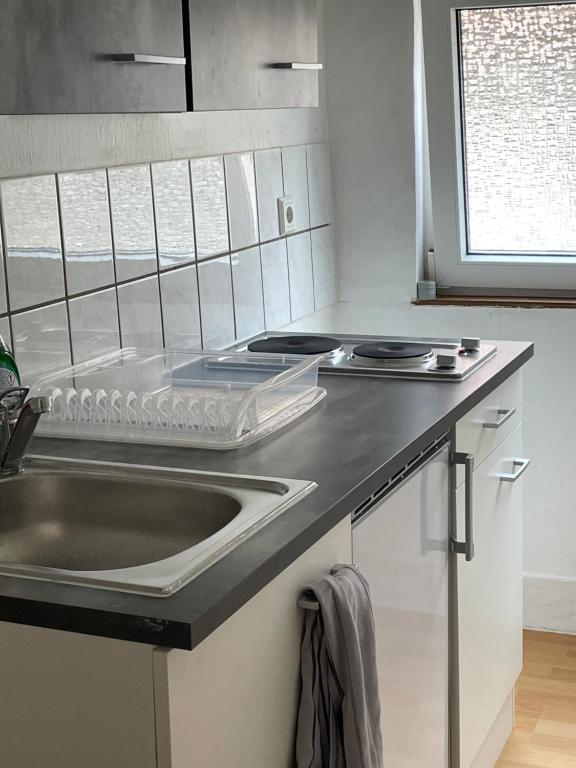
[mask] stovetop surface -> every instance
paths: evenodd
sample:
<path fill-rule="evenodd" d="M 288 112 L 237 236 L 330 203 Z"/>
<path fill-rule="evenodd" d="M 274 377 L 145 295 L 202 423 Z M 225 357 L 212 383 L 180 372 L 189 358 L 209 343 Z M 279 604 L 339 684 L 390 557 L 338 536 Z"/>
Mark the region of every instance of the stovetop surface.
<path fill-rule="evenodd" d="M 326 374 L 343 374 L 417 379 L 421 378 L 446 381 L 462 381 L 497 353 L 497 347 L 493 344 L 481 341 L 477 351 L 467 351 L 463 349 L 460 340 L 455 339 L 397 336 L 384 336 L 345 334 L 315 334 L 280 332 L 267 332 L 236 346 L 237 349 L 246 350 L 249 344 L 257 340 L 272 339 L 282 340 L 297 336 L 299 339 L 324 337 L 332 339 L 337 338 L 342 343 L 340 348 L 324 354 L 320 363 L 320 372 Z M 414 343 L 431 348 L 431 353 L 420 363 L 411 361 L 404 364 L 401 360 L 395 360 L 388 365 L 377 359 L 362 358 L 353 354 L 356 346 L 377 343 Z M 438 364 L 438 356 L 448 356 L 454 363 L 454 368 L 444 367 Z M 296 353 L 296 348 L 286 348 L 286 353 Z"/>

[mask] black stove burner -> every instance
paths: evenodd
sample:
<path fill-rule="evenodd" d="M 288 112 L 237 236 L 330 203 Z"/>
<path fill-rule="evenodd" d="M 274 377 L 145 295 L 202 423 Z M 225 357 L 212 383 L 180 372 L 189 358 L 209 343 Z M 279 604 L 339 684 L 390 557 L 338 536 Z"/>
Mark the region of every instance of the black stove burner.
<path fill-rule="evenodd" d="M 432 351 L 432 347 L 422 344 L 407 342 L 384 342 L 369 343 L 356 346 L 353 350 L 354 357 L 362 357 L 379 360 L 399 360 L 419 358 L 429 355 Z"/>
<path fill-rule="evenodd" d="M 248 346 L 248 351 L 253 352 L 261 352 L 281 354 L 291 354 L 308 355 L 325 354 L 336 350 L 341 347 L 341 342 L 336 339 L 324 336 L 277 336 L 258 340 L 251 342 Z"/>

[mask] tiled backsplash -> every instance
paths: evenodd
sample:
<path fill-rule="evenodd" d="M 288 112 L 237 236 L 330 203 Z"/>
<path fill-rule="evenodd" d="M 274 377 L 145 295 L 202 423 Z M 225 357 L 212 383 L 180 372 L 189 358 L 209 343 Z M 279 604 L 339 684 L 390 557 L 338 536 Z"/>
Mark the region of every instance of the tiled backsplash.
<path fill-rule="evenodd" d="M 226 155 L 0 181 L 3 267 L 0 271 L 0 332 L 11 342 L 24 376 L 83 360 L 122 346 L 189 348 L 221 348 L 265 330 L 276 329 L 336 301 L 328 147 L 324 143 Z M 294 197 L 297 232 L 286 237 L 279 236 L 277 198 L 284 194 Z"/>

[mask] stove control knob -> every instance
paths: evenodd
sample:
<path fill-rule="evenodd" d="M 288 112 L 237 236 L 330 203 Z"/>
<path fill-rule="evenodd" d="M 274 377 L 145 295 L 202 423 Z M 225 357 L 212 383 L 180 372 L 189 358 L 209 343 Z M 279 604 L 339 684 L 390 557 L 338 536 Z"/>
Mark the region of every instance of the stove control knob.
<path fill-rule="evenodd" d="M 437 354 L 436 360 L 436 364 L 437 368 L 442 369 L 453 369 L 456 367 L 457 355 L 450 353 L 444 353 L 440 354 Z"/>
<path fill-rule="evenodd" d="M 480 348 L 480 344 L 481 342 L 479 338 L 471 337 L 463 337 L 461 340 L 461 346 L 464 351 L 469 352 L 478 352 Z"/>

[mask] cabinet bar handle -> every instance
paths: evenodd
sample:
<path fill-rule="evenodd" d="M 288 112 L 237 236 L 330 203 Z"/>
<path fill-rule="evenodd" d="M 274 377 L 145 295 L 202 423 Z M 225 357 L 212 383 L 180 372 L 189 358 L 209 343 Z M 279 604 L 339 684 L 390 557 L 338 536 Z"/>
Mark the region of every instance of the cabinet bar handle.
<path fill-rule="evenodd" d="M 453 464 L 464 465 L 465 469 L 465 541 L 461 542 L 451 537 L 451 550 L 458 554 L 464 554 L 466 561 L 471 561 L 474 557 L 474 533 L 473 510 L 473 491 L 474 469 L 474 456 L 470 454 L 456 452 L 453 456 Z"/>
<path fill-rule="evenodd" d="M 186 65 L 186 58 L 170 56 L 165 56 L 137 53 L 125 53 L 121 54 L 113 54 L 110 58 L 115 61 L 139 64 L 162 64 L 184 66 Z"/>
<path fill-rule="evenodd" d="M 498 429 L 510 419 L 516 412 L 516 408 L 512 408 L 508 409 L 497 409 L 497 417 L 495 421 L 487 421 L 483 423 L 483 428 L 492 429 Z"/>
<path fill-rule="evenodd" d="M 323 63 L 290 62 L 280 62 L 278 63 L 274 63 L 270 65 L 270 68 L 280 69 L 297 70 L 314 70 L 318 71 L 323 69 Z"/>
<path fill-rule="evenodd" d="M 499 473 L 498 476 L 501 481 L 513 483 L 517 481 L 526 470 L 530 464 L 532 460 L 521 458 L 513 459 L 513 466 L 515 469 L 515 471 L 511 473 Z"/>

